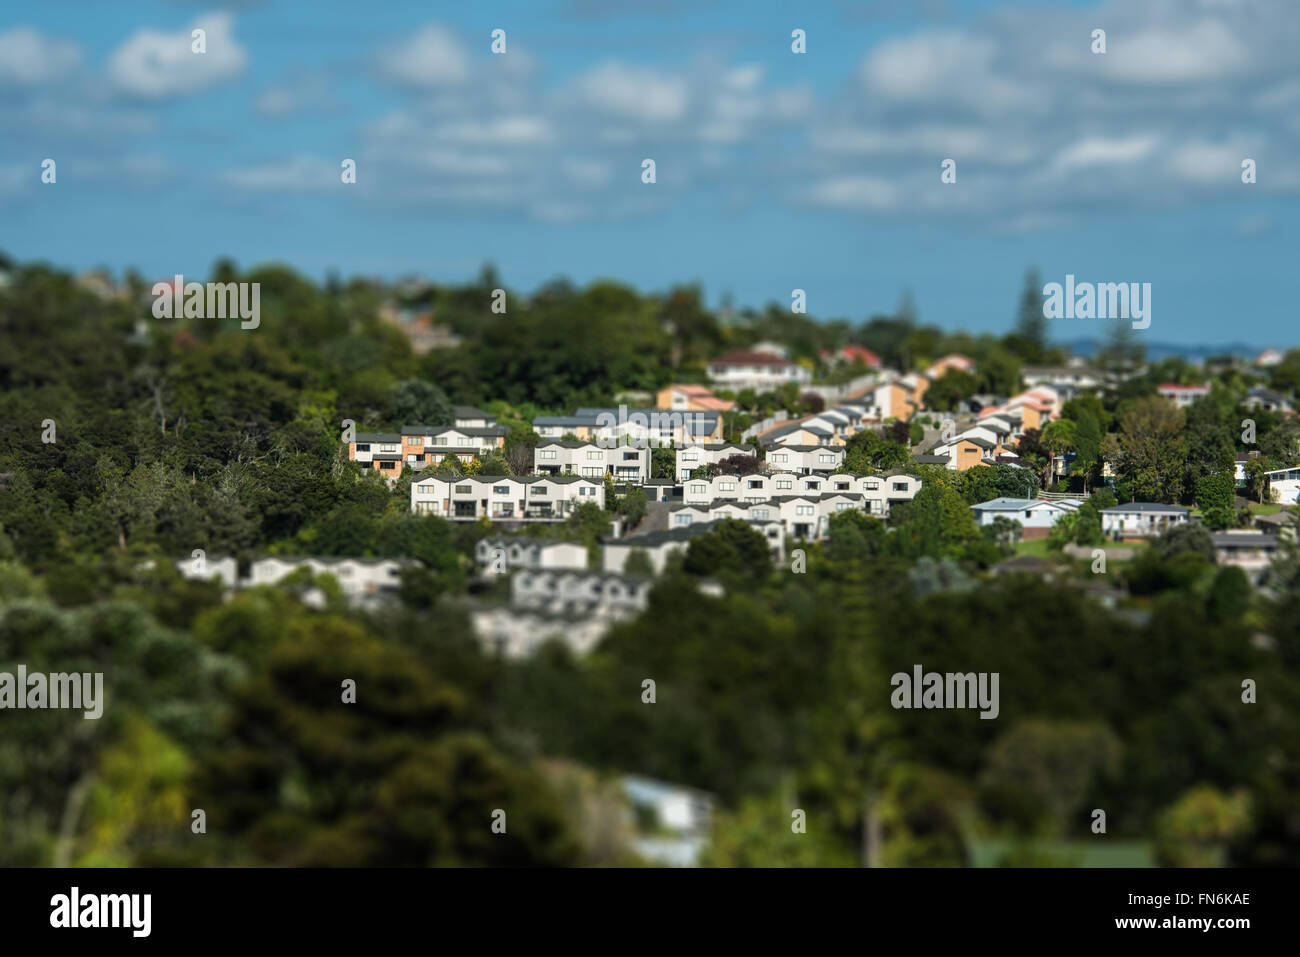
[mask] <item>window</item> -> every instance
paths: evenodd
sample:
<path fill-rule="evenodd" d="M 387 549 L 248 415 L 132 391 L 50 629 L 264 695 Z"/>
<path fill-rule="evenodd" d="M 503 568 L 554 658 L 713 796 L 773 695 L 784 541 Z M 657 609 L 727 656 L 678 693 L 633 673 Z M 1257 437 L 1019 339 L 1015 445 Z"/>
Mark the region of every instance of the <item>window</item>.
<path fill-rule="evenodd" d="M 381 453 L 395 453 L 399 452 L 399 444 L 395 443 L 385 443 L 378 446 L 378 451 Z"/>
<path fill-rule="evenodd" d="M 796 508 L 796 515 L 810 515 L 814 514 L 815 510 L 814 506 L 810 505 L 798 505 Z"/>
<path fill-rule="evenodd" d="M 694 462 L 698 460 L 698 453 L 691 451 L 693 452 L 683 452 L 681 456 L 683 462 Z"/>
<path fill-rule="evenodd" d="M 761 489 L 763 485 L 762 479 L 750 479 L 747 484 L 749 489 Z"/>
<path fill-rule="evenodd" d="M 472 494 L 472 486 L 468 484 L 457 485 L 454 491 L 458 494 Z"/>
<path fill-rule="evenodd" d="M 396 463 L 389 461 L 385 461 L 380 463 L 380 470 L 394 470 Z"/>
<path fill-rule="evenodd" d="M 793 484 L 791 479 L 778 479 L 776 482 L 776 490 L 792 490 L 792 486 Z"/>
<path fill-rule="evenodd" d="M 769 455 L 769 460 L 780 463 L 785 463 L 787 460 L 787 455 L 783 453 L 781 454 L 773 455 Z"/>
<path fill-rule="evenodd" d="M 502 486 L 493 486 L 493 493 L 497 495 L 506 495 L 510 494 L 509 486 L 502 485 Z"/>
<path fill-rule="evenodd" d="M 542 450 L 539 457 L 543 460 L 554 460 L 556 457 L 556 450 Z"/>
<path fill-rule="evenodd" d="M 686 526 L 691 524 L 692 520 L 692 516 L 689 514 L 680 514 L 673 517 L 675 526 Z"/>
<path fill-rule="evenodd" d="M 819 457 L 819 461 L 824 464 L 834 464 L 836 460 L 836 456 L 832 454 L 821 454 Z"/>
<path fill-rule="evenodd" d="M 820 489 L 820 481 L 808 481 L 806 484 L 807 489 L 811 490 L 816 491 Z"/>
<path fill-rule="evenodd" d="M 638 453 L 634 452 L 623 452 L 623 461 L 637 461 L 640 457 Z"/>
<path fill-rule="evenodd" d="M 904 492 L 908 491 L 908 484 L 905 482 L 895 482 L 891 484 L 894 491 L 899 491 Z"/>
<path fill-rule="evenodd" d="M 591 461 L 599 461 L 603 459 L 603 452 L 596 450 L 590 450 L 586 452 L 586 460 Z"/>
<path fill-rule="evenodd" d="M 770 509 L 764 508 L 756 508 L 752 510 L 752 517 L 756 519 L 765 520 L 770 518 Z"/>
<path fill-rule="evenodd" d="M 546 496 L 548 492 L 547 488 L 543 486 L 537 486 L 533 488 L 532 493 L 535 496 Z"/>
<path fill-rule="evenodd" d="M 356 446 L 356 452 L 368 452 L 372 449 L 369 443 L 358 443 Z"/>
<path fill-rule="evenodd" d="M 707 494 L 708 488 L 707 484 L 691 484 L 690 489 L 692 495 L 698 495 Z"/>
<path fill-rule="evenodd" d="M 585 477 L 592 478 L 600 477 L 603 473 L 602 467 L 598 466 L 584 466 L 581 470 L 581 475 Z"/>
<path fill-rule="evenodd" d="M 737 488 L 737 483 L 734 481 L 723 481 L 718 484 L 719 491 L 728 492 L 735 491 Z"/>

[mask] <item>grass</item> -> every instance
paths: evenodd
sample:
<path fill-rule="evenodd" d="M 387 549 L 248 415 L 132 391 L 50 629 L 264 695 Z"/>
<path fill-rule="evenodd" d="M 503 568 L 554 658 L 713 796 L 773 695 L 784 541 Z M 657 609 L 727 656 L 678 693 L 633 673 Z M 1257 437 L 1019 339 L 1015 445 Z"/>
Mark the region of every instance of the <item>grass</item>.
<path fill-rule="evenodd" d="M 1248 510 L 1255 514 L 1268 515 L 1278 514 L 1283 511 L 1283 506 L 1279 504 L 1264 504 L 1251 502 L 1247 505 Z"/>
<path fill-rule="evenodd" d="M 1048 542 L 1047 538 L 1036 538 L 1038 539 L 1022 540 L 1017 544 L 1016 551 L 1016 556 L 1029 555 L 1046 558 L 1051 553 L 1048 548 Z"/>

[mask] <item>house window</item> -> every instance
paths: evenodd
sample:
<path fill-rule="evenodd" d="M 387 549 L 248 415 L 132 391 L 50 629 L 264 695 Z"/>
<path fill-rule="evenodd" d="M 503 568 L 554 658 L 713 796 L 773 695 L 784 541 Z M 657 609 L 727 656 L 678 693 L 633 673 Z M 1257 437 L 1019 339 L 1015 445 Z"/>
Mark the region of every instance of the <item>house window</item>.
<path fill-rule="evenodd" d="M 356 445 L 356 452 L 369 452 L 371 449 L 370 443 L 360 444 L 360 443 Z"/>
<path fill-rule="evenodd" d="M 753 479 L 748 481 L 748 488 L 753 489 L 761 489 L 763 484 L 762 479 Z"/>
<path fill-rule="evenodd" d="M 836 456 L 832 454 L 821 454 L 819 457 L 819 461 L 824 464 L 833 464 L 836 460 Z"/>
<path fill-rule="evenodd" d="M 796 508 L 796 515 L 813 515 L 815 510 L 813 505 L 798 505 Z"/>
<path fill-rule="evenodd" d="M 593 451 L 587 451 L 585 456 L 588 461 L 600 461 L 603 457 L 603 452 L 597 450 Z"/>
<path fill-rule="evenodd" d="M 683 514 L 674 516 L 674 524 L 678 526 L 686 526 L 691 524 L 692 518 L 691 514 Z"/>
<path fill-rule="evenodd" d="M 735 491 L 737 487 L 737 483 L 733 481 L 728 482 L 720 482 L 718 487 L 719 491 L 728 492 Z"/>
<path fill-rule="evenodd" d="M 603 472 L 602 468 L 599 466 L 584 466 L 581 470 L 582 476 L 590 478 L 600 477 Z"/>
<path fill-rule="evenodd" d="M 682 455 L 682 461 L 687 462 L 693 462 L 698 460 L 698 454 L 694 452 L 684 452 Z"/>
<path fill-rule="evenodd" d="M 792 480 L 788 479 L 778 479 L 776 482 L 776 490 L 792 490 Z"/>
<path fill-rule="evenodd" d="M 472 486 L 468 484 L 457 485 L 454 491 L 458 494 L 470 494 L 472 491 Z"/>
<path fill-rule="evenodd" d="M 555 450 L 544 450 L 540 452 L 540 458 L 543 460 L 554 460 L 557 454 Z"/>
<path fill-rule="evenodd" d="M 497 495 L 508 495 L 510 491 L 508 486 L 493 486 L 493 493 Z"/>
<path fill-rule="evenodd" d="M 389 461 L 385 461 L 380 463 L 380 470 L 394 470 L 396 463 Z"/>
<path fill-rule="evenodd" d="M 533 496 L 546 496 L 548 492 L 547 488 L 543 486 L 537 486 L 532 491 Z"/>
<path fill-rule="evenodd" d="M 765 520 L 770 518 L 770 509 L 764 508 L 757 508 L 752 510 L 752 516 L 756 519 Z"/>
<path fill-rule="evenodd" d="M 397 453 L 399 450 L 399 445 L 394 443 L 387 443 L 378 445 L 378 451 L 381 453 Z"/>
<path fill-rule="evenodd" d="M 623 452 L 623 461 L 635 461 L 639 460 L 639 454 L 635 452 Z"/>
<path fill-rule="evenodd" d="M 808 481 L 805 486 L 810 490 L 816 491 L 820 489 L 820 481 Z"/>
<path fill-rule="evenodd" d="M 891 484 L 894 491 L 900 491 L 905 492 L 908 490 L 908 486 L 906 482 L 895 482 Z"/>
<path fill-rule="evenodd" d="M 693 484 L 691 487 L 691 495 L 698 495 L 707 494 L 708 486 L 705 484 Z"/>

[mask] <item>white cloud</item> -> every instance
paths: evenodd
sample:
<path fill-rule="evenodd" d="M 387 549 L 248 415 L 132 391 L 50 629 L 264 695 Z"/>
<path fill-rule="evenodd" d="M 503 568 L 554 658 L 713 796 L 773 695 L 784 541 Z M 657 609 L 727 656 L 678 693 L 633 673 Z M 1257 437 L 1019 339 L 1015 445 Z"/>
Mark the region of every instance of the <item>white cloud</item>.
<path fill-rule="evenodd" d="M 217 13 L 195 22 L 194 27 L 206 30 L 206 52 L 201 54 L 192 51 L 191 27 L 170 33 L 149 29 L 137 30 L 111 57 L 108 64 L 108 78 L 116 89 L 128 95 L 151 99 L 158 99 L 195 93 L 239 75 L 247 64 L 247 55 L 233 35 L 233 17 L 226 13 Z"/>
<path fill-rule="evenodd" d="M 1089 137 L 1072 143 L 1058 153 L 1055 164 L 1058 169 L 1064 171 L 1103 165 L 1114 165 L 1138 162 L 1150 156 L 1158 146 L 1158 138 L 1153 135 L 1137 135 L 1121 138 Z"/>
<path fill-rule="evenodd" d="M 1186 25 L 1172 19 L 1130 36 L 1122 34 L 1108 35 L 1108 52 L 1098 58 L 1098 67 L 1111 77 L 1136 83 L 1172 84 L 1219 79 L 1239 71 L 1250 62 L 1250 54 L 1244 45 L 1224 23 L 1212 19 Z"/>
<path fill-rule="evenodd" d="M 381 53 L 379 68 L 384 77 L 398 84 L 418 88 L 433 88 L 462 83 L 469 75 L 469 60 L 459 41 L 450 31 L 436 24 L 428 24 L 409 38 Z"/>
<path fill-rule="evenodd" d="M 59 79 L 74 70 L 81 62 L 81 50 L 76 44 L 47 38 L 31 28 L 19 27 L 0 34 L 0 86 L 37 86 Z"/>
<path fill-rule="evenodd" d="M 617 117 L 660 122 L 668 122 L 682 119 L 686 114 L 689 102 L 688 84 L 685 79 L 649 69 L 631 66 L 616 62 L 608 62 L 598 66 L 578 79 L 576 89 L 583 102 L 592 107 Z"/>

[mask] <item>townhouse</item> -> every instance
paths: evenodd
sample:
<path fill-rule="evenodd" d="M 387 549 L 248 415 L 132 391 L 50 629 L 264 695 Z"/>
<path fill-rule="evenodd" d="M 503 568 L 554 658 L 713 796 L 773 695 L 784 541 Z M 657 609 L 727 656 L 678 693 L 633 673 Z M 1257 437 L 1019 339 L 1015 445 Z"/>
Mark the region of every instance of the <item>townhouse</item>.
<path fill-rule="evenodd" d="M 605 448 L 591 442 L 550 440 L 538 444 L 534 451 L 534 472 L 540 475 L 570 474 L 595 479 L 608 475 L 618 481 L 642 484 L 650 478 L 651 452 L 649 448 L 624 445 Z"/>
<path fill-rule="evenodd" d="M 672 525 L 666 530 L 641 533 L 606 541 L 602 550 L 602 566 L 605 572 L 622 574 L 633 553 L 645 554 L 656 576 L 662 574 L 670 557 L 684 552 L 689 546 L 690 540 L 714 530 L 714 523 L 706 518 L 695 521 Z M 769 522 L 756 527 L 765 536 L 777 562 L 784 561 L 784 540 L 780 524 Z"/>
<path fill-rule="evenodd" d="M 349 445 L 348 460 L 361 463 L 396 479 L 405 464 L 417 469 L 439 464 L 449 455 L 465 463 L 503 448 L 508 429 L 496 424 L 495 417 L 471 407 L 458 406 L 455 423 L 443 426 L 403 425 L 400 432 L 382 433 L 357 433 Z"/>
<path fill-rule="evenodd" d="M 1039 366 L 1027 365 L 1021 368 L 1021 381 L 1026 387 L 1045 386 L 1075 390 L 1084 393 L 1094 393 L 1102 391 L 1107 383 L 1105 374 L 1098 370 L 1085 366 Z"/>
<path fill-rule="evenodd" d="M 708 365 L 708 376 L 715 387 L 736 391 L 751 389 L 760 393 L 773 391 L 787 384 L 793 384 L 800 387 L 811 383 L 812 374 L 810 369 L 790 361 L 777 353 L 754 349 L 736 351 L 711 360 Z"/>
<path fill-rule="evenodd" d="M 878 355 L 865 347 L 851 344 L 833 352 L 829 350 L 821 350 L 820 357 L 829 366 L 836 367 L 847 365 L 860 364 L 871 369 L 879 369 L 882 364 Z"/>
<path fill-rule="evenodd" d="M 582 407 L 570 416 L 539 416 L 532 421 L 533 429 L 544 439 L 563 439 L 568 435 L 579 441 L 593 442 L 604 447 L 626 444 L 648 447 L 671 447 L 723 441 L 723 414 L 719 411 L 669 410 L 620 407 L 616 408 Z"/>
<path fill-rule="evenodd" d="M 706 443 L 679 448 L 676 452 L 675 472 L 678 481 L 685 482 L 695 470 L 703 467 L 716 465 L 719 461 L 737 455 L 747 456 L 756 459 L 757 455 L 751 447 L 732 443 Z"/>
<path fill-rule="evenodd" d="M 769 467 L 775 470 L 795 472 L 802 474 L 829 475 L 842 467 L 845 455 L 844 448 L 819 445 L 787 445 L 783 444 L 774 446 L 766 450 L 765 460 Z"/>
<path fill-rule="evenodd" d="M 1294 411 L 1294 399 L 1272 390 L 1261 387 L 1251 388 L 1242 403 L 1245 407 L 1255 410 L 1259 410 L 1289 414 Z"/>
<path fill-rule="evenodd" d="M 974 360 L 967 356 L 960 354 L 952 353 L 944 356 L 930 364 L 924 371 L 924 376 L 931 381 L 953 370 L 970 374 L 974 374 L 976 370 L 976 364 Z"/>
<path fill-rule="evenodd" d="M 232 557 L 215 557 L 197 561 L 191 558 L 178 561 L 177 565 L 182 576 L 190 580 L 217 581 L 229 588 L 246 588 L 275 585 L 304 568 L 313 576 L 332 576 L 338 584 L 345 600 L 353 606 L 373 607 L 397 593 L 402 569 L 410 563 L 404 560 L 339 557 L 303 557 L 269 556 L 251 561 L 247 575 L 240 576 L 237 561 Z M 307 588 L 303 594 L 304 602 L 315 607 L 323 607 L 326 602 L 325 594 L 319 588 Z"/>
<path fill-rule="evenodd" d="M 482 539 L 475 545 L 475 560 L 484 575 L 497 575 L 521 569 L 533 571 L 574 570 L 586 569 L 588 565 L 588 553 L 585 545 L 575 542 L 540 539 L 522 539 L 496 536 Z"/>
<path fill-rule="evenodd" d="M 997 464 L 998 457 L 1010 453 L 1011 449 L 1003 445 L 999 432 L 992 428 L 979 425 L 974 425 L 959 433 L 952 439 L 941 443 L 929 451 L 934 455 L 948 458 L 947 469 L 962 471 L 981 465 L 993 466 Z"/>
<path fill-rule="evenodd" d="M 605 508 L 605 486 L 603 480 L 571 476 L 478 476 L 450 477 L 426 476 L 413 482 L 411 488 L 411 511 L 420 514 L 430 514 L 458 521 L 474 521 L 483 518 L 495 521 L 540 522 L 565 520 L 580 504 L 589 503 Z"/>
<path fill-rule="evenodd" d="M 1237 529 L 1212 533 L 1216 563 L 1221 566 L 1231 565 L 1242 569 L 1252 583 L 1257 585 L 1283 543 L 1278 536 L 1259 531 Z"/>

